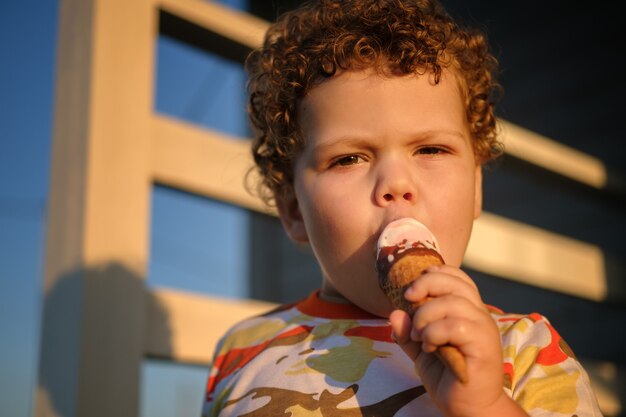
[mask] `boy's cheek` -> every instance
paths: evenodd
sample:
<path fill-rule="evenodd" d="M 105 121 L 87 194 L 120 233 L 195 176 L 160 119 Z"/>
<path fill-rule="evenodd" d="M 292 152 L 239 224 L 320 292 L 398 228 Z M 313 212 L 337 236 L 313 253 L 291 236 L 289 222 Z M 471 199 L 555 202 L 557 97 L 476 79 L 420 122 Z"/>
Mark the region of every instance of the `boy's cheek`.
<path fill-rule="evenodd" d="M 479 163 L 476 167 L 475 177 L 474 182 L 475 182 L 474 186 L 474 219 L 478 218 L 482 212 L 482 204 L 483 200 L 482 189 L 482 167 Z"/>

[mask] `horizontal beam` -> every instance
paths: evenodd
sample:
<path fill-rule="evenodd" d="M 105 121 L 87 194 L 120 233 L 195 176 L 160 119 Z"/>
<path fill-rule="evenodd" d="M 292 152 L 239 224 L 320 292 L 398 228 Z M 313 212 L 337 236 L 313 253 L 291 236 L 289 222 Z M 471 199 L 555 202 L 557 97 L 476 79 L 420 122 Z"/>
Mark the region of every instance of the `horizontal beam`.
<path fill-rule="evenodd" d="M 268 22 L 254 16 L 219 4 L 215 2 L 196 0 L 158 0 L 158 6 L 159 8 L 179 17 L 250 48 L 256 48 L 261 45 L 265 34 L 269 26 Z"/>
<path fill-rule="evenodd" d="M 207 365 L 211 360 L 216 343 L 232 325 L 246 318 L 264 313 L 275 307 L 275 304 L 260 301 L 246 300 L 236 300 L 207 296 L 172 290 L 158 289 L 152 291 L 152 303 L 145 303 L 146 309 L 144 331 L 144 351 L 147 356 L 170 359 L 181 362 Z"/>
<path fill-rule="evenodd" d="M 245 187 L 245 179 L 248 172 L 253 165 L 249 140 L 230 136 L 219 132 L 201 128 L 163 115 L 154 115 L 152 119 L 152 150 L 151 167 L 154 180 L 159 183 L 227 202 L 257 211 L 268 213 L 269 209 L 261 200 L 252 196 Z M 255 182 L 254 174 L 250 174 L 250 181 Z"/>
<path fill-rule="evenodd" d="M 603 252 L 599 247 L 489 213 L 483 213 L 475 223 L 470 242 L 464 260 L 464 265 L 476 270 L 493 275 L 544 288 L 601 302 L 607 297 L 607 284 Z"/>
<path fill-rule="evenodd" d="M 505 152 L 517 158 L 595 188 L 602 189 L 607 185 L 608 178 L 607 169 L 601 160 L 524 128 L 500 119 L 499 124 L 501 131 L 501 139 L 505 145 Z"/>

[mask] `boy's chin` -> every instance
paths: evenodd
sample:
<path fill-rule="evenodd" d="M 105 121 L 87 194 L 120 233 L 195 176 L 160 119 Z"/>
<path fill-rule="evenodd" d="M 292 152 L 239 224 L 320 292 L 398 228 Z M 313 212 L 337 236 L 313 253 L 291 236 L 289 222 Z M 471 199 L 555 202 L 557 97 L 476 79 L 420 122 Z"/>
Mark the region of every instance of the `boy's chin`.
<path fill-rule="evenodd" d="M 386 319 L 388 318 L 394 309 L 391 303 L 387 299 L 383 294 L 381 297 L 377 297 L 373 300 L 367 300 L 367 303 L 363 303 L 359 307 L 364 310 L 370 314 Z"/>

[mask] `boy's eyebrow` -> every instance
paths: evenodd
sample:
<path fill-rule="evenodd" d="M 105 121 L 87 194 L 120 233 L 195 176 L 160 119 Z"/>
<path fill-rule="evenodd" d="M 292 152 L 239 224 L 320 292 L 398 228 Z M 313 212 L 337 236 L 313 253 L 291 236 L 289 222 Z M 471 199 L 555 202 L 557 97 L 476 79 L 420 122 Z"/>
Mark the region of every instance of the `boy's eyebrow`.
<path fill-rule="evenodd" d="M 338 145 L 349 146 L 372 146 L 372 142 L 378 140 L 376 135 L 345 134 L 345 135 L 331 136 L 318 143 L 314 147 L 314 151 L 322 151 L 327 148 L 331 148 Z M 403 134 L 403 136 L 407 137 L 409 142 L 425 141 L 431 139 L 443 136 L 455 138 L 464 141 L 469 137 L 462 132 L 457 130 L 439 130 L 435 129 L 411 133 Z"/>
<path fill-rule="evenodd" d="M 364 146 L 371 143 L 372 140 L 375 140 L 375 137 L 371 137 L 355 135 L 345 135 L 341 136 L 331 136 L 330 138 L 326 138 L 322 141 L 317 143 L 314 147 L 315 150 L 322 150 L 327 148 L 331 148 L 338 145 L 357 146 Z"/>
<path fill-rule="evenodd" d="M 458 139 L 465 140 L 468 136 L 462 132 L 458 130 L 452 129 L 435 129 L 423 131 L 413 135 L 415 139 L 423 140 L 437 137 L 442 136 L 456 137 Z"/>

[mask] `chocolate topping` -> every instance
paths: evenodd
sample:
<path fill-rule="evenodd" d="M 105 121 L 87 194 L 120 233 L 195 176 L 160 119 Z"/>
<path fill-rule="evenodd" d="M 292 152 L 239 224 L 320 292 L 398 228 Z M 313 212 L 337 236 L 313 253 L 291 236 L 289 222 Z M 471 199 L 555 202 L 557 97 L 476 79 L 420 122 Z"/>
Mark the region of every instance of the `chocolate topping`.
<path fill-rule="evenodd" d="M 429 255 L 439 258 L 443 264 L 444 263 L 443 259 L 437 251 L 427 246 L 421 242 L 413 242 L 410 246 L 406 247 L 406 239 L 401 244 L 392 246 L 381 247 L 379 251 L 375 266 L 377 272 L 380 280 L 386 280 L 389 271 L 392 265 L 400 259 L 408 255 L 419 256 Z"/>

